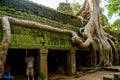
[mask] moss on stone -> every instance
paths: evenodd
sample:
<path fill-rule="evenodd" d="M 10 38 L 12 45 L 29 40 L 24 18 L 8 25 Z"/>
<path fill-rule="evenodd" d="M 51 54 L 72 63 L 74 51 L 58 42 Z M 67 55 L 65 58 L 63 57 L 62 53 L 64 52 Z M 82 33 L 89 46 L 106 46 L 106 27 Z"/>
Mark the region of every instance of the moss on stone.
<path fill-rule="evenodd" d="M 93 47 L 94 45 L 95 50 L 99 51 L 99 46 L 98 42 L 94 40 Z"/>
<path fill-rule="evenodd" d="M 76 67 L 74 67 L 76 66 L 72 67 L 72 73 L 71 71 L 72 74 L 70 75 L 74 75 L 76 72 Z"/>
<path fill-rule="evenodd" d="M 70 46 L 71 47 L 72 47 L 71 36 L 70 34 L 57 33 L 44 30 L 40 30 L 32 28 L 28 28 L 21 26 L 15 25 L 11 25 L 11 31 L 12 33 L 10 47 L 16 46 L 14 47 L 31 47 L 31 46 L 33 47 L 35 45 L 40 47 L 41 46 L 50 47 L 50 45 L 52 49 L 53 48 L 57 46 L 60 48 L 61 47 L 65 47 L 63 48 L 67 47 L 66 48 Z M 19 44 L 17 45 L 14 44 Z"/>
<path fill-rule="evenodd" d="M 65 3 L 63 2 L 58 4 L 60 5 L 57 7 L 57 11 L 63 13 L 71 15 L 73 15 L 73 11 L 71 6 L 70 3 Z"/>
<path fill-rule="evenodd" d="M 72 48 L 79 49 L 76 46 L 72 45 L 71 39 L 71 35 L 69 34 L 65 34 L 52 32 L 45 30 L 40 30 L 33 28 L 28 28 L 24 26 L 14 25 L 11 24 L 11 30 L 12 36 L 10 46 L 11 48 L 16 47 L 21 48 L 21 47 L 25 48 L 26 47 L 33 48 L 31 47 L 36 48 L 41 47 L 43 46 L 49 48 L 56 49 L 54 48 L 68 49 Z M 15 12 L 11 12 L 15 14 L 13 16 L 10 12 L 8 13 L 4 11 L 3 11 L 1 12 L 0 13 L 1 16 L 5 15 L 12 16 L 17 18 L 29 20 L 33 20 L 46 25 L 50 25 L 50 26 L 59 28 L 64 29 L 69 29 L 75 31 L 77 33 L 79 32 L 79 28 L 69 24 L 64 24 L 60 22 L 55 21 L 45 18 L 31 14 L 28 14 L 24 12 L 17 11 L 14 13 Z M 83 40 L 84 40 L 81 36 L 80 38 Z M 18 15 L 19 12 L 19 17 Z"/>

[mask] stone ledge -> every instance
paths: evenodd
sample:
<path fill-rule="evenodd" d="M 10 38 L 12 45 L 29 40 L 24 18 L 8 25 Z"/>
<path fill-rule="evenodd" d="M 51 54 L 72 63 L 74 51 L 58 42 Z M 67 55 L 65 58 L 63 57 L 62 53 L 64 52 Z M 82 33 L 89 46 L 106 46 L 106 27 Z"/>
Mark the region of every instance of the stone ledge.
<path fill-rule="evenodd" d="M 104 75 L 103 80 L 114 80 L 114 77 L 112 76 L 105 76 Z"/>

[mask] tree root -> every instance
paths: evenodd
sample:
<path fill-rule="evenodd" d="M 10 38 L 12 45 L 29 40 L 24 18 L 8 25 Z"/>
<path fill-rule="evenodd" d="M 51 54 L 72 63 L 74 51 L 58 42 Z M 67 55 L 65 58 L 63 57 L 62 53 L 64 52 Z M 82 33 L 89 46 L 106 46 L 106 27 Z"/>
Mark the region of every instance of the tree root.
<path fill-rule="evenodd" d="M 91 46 L 89 45 L 93 45 L 93 39 L 95 39 L 99 44 L 99 60 L 98 62 L 100 63 L 96 64 L 96 66 L 108 66 L 113 64 L 113 58 L 116 59 L 113 57 L 117 57 L 117 55 L 115 51 L 115 39 L 111 36 L 109 34 L 105 33 L 100 23 L 100 5 L 99 7 L 100 1 L 98 0 L 85 0 L 85 1 L 79 12 L 75 15 L 80 16 L 84 16 L 82 17 L 88 20 L 88 22 L 85 26 L 84 28 L 80 29 L 80 35 L 81 33 L 83 37 L 86 38 L 85 42 L 82 43 L 81 46 L 86 47 Z M 90 48 L 90 50 L 94 50 L 92 51 L 93 55 L 91 56 L 96 56 L 96 54 L 95 50 Z M 93 63 L 96 63 L 96 57 L 94 57 L 93 62 Z M 113 54 L 116 54 L 116 56 L 113 56 Z M 86 15 L 88 17 L 83 17 Z M 90 64 L 92 65 L 94 64 Z M 89 10 L 89 13 L 88 12 Z M 89 18 L 88 16 L 89 15 Z M 95 66 L 95 64 L 94 65 Z"/>

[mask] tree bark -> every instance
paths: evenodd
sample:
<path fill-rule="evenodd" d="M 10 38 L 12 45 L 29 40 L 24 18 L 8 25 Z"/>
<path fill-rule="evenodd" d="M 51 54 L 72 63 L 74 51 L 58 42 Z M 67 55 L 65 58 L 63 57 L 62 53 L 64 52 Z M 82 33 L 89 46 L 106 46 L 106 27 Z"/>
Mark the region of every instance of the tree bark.
<path fill-rule="evenodd" d="M 3 38 L 1 42 L 0 43 L 0 68 L 1 70 L 0 71 L 4 71 L 4 66 L 7 54 L 9 43 L 10 43 L 11 33 L 9 22 L 7 17 L 3 17 L 2 19 L 1 17 L 2 25 L 3 29 L 2 27 L 3 31 Z M 0 76 L 1 74 L 3 72 L 0 72 Z"/>
<path fill-rule="evenodd" d="M 66 0 L 66 3 L 68 3 L 68 0 Z"/>
<path fill-rule="evenodd" d="M 80 27 L 80 35 L 81 33 L 83 37 L 86 38 L 85 42 L 84 42 L 79 46 L 82 47 L 87 47 L 91 45 L 93 45 L 93 40 L 96 40 L 99 44 L 99 64 L 97 65 L 102 66 L 108 66 L 113 64 L 113 60 L 113 55 L 115 55 L 116 53 L 116 56 L 114 56 L 115 57 L 117 57 L 116 51 L 115 53 L 115 44 L 114 40 L 115 41 L 113 37 L 110 37 L 110 34 L 108 37 L 108 34 L 104 32 L 104 31 L 101 24 L 100 23 L 100 0 L 85 0 L 83 5 L 79 11 L 76 15 L 77 16 L 82 16 L 83 18 L 88 20 L 88 22 L 85 26 L 85 27 L 81 29 Z M 95 51 L 91 51 L 94 53 L 93 56 L 96 56 Z M 92 62 L 95 63 L 97 62 Z M 94 60 L 96 60 L 95 58 Z"/>

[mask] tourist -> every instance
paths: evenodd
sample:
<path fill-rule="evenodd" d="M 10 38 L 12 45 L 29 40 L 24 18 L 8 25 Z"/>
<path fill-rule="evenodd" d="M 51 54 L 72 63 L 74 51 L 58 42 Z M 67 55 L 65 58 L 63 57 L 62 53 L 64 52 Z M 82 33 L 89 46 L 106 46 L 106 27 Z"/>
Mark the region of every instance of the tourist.
<path fill-rule="evenodd" d="M 30 77 L 32 77 L 32 80 L 34 80 L 34 62 L 35 60 L 33 56 L 32 57 L 30 53 L 28 54 L 27 55 L 25 61 L 25 63 L 27 63 L 26 73 L 27 77 L 27 80 L 30 80 Z"/>
<path fill-rule="evenodd" d="M 0 80 L 13 80 L 12 77 L 11 73 L 10 75 L 11 67 L 12 66 L 6 66 L 4 72 L 3 72 Z"/>

